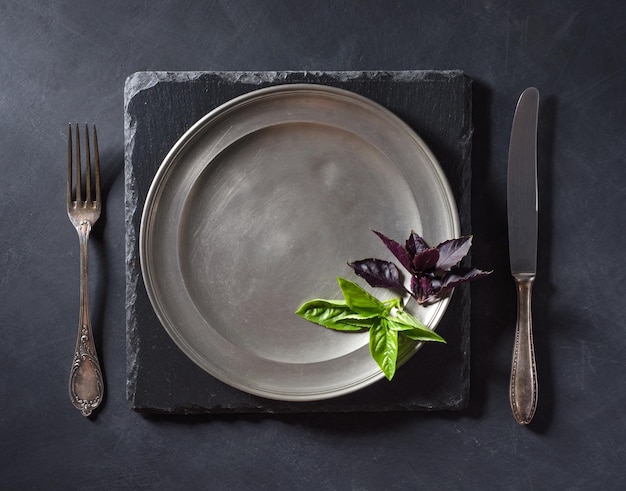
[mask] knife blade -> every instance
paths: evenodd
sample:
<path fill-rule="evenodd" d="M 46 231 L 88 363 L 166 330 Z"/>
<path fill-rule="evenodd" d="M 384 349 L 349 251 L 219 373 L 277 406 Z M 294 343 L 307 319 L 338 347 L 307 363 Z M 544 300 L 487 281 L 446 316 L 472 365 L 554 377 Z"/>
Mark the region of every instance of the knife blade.
<path fill-rule="evenodd" d="M 538 218 L 537 173 L 537 131 L 539 100 L 539 91 L 533 87 L 525 89 L 518 101 L 513 120 L 510 141 L 507 180 L 507 198 L 510 269 L 516 285 L 517 295 L 517 312 L 516 327 L 510 383 L 510 405 L 515 420 L 520 424 L 530 424 L 536 410 L 538 390 L 532 328 L 532 311 L 531 307 L 532 287 L 536 274 L 537 254 Z"/>

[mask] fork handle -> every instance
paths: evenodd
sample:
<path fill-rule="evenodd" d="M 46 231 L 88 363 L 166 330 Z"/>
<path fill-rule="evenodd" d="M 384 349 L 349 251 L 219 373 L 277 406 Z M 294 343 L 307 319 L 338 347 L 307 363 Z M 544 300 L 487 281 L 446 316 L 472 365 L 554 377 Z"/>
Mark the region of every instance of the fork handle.
<path fill-rule="evenodd" d="M 532 419 L 536 410 L 538 389 L 532 329 L 531 299 L 534 276 L 519 276 L 515 277 L 518 301 L 515 339 L 510 384 L 510 404 L 515 420 L 520 424 L 528 424 Z"/>
<path fill-rule="evenodd" d="M 80 308 L 78 333 L 74 357 L 69 380 L 69 392 L 72 403 L 84 416 L 88 416 L 102 403 L 104 392 L 104 383 L 94 341 L 90 320 L 88 286 L 88 241 L 92 223 L 86 220 L 77 226 L 80 244 Z"/>

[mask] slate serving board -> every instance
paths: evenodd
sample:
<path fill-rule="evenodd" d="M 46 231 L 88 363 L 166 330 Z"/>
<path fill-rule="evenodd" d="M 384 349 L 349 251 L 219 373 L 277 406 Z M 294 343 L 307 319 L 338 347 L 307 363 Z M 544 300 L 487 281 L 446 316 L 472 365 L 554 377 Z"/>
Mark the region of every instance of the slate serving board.
<path fill-rule="evenodd" d="M 251 412 L 282 413 L 315 411 L 324 412 L 412 410 L 452 410 L 465 408 L 469 397 L 469 374 L 470 302 L 468 285 L 457 289 L 438 331 L 447 339 L 447 345 L 427 344 L 398 371 L 392 382 L 382 380 L 358 392 L 330 400 L 310 402 L 283 402 L 264 399 L 237 390 L 217 380 L 198 367 L 180 351 L 161 326 L 150 304 L 141 275 L 138 242 L 141 217 L 146 196 L 155 173 L 168 151 L 186 130 L 212 109 L 237 96 L 266 86 L 291 83 L 314 83 L 343 88 L 372 99 L 395 113 L 420 135 L 436 156 L 448 178 L 458 205 L 463 235 L 470 234 L 471 138 L 473 129 L 471 118 L 471 80 L 460 71 L 375 71 L 371 72 L 138 72 L 128 77 L 125 86 L 126 325 L 127 333 L 127 396 L 133 409 L 144 412 L 180 414 L 200 413 Z"/>

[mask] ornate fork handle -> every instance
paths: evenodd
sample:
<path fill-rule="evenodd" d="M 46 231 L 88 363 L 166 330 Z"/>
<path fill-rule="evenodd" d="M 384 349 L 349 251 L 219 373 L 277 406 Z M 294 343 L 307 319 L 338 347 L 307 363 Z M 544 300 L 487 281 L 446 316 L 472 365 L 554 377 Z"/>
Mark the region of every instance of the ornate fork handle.
<path fill-rule="evenodd" d="M 91 327 L 89 308 L 88 281 L 88 242 L 92 224 L 87 219 L 77 226 L 80 244 L 80 309 L 78 333 L 75 353 L 70 375 L 69 387 L 70 395 L 73 404 L 85 416 L 89 416 L 93 410 L 97 408 L 103 399 L 104 391 L 104 384 L 102 373 L 97 355 Z"/>

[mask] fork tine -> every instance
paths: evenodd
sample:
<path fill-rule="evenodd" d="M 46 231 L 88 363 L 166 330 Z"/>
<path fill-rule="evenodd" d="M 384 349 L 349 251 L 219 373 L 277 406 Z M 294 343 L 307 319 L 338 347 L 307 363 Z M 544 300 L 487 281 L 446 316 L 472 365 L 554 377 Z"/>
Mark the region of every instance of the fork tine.
<path fill-rule="evenodd" d="M 73 172 L 72 168 L 73 164 L 72 157 L 72 125 L 70 122 L 68 125 L 68 160 L 67 183 L 67 205 L 69 209 L 72 204 L 72 176 Z"/>
<path fill-rule="evenodd" d="M 93 125 L 93 135 L 95 166 L 95 195 L 96 205 L 100 205 L 101 201 L 100 184 L 100 163 L 98 145 L 97 132 L 95 122 Z"/>
<path fill-rule="evenodd" d="M 85 123 L 85 140 L 86 144 L 85 149 L 86 158 L 85 181 L 85 202 L 90 204 L 91 200 L 91 154 L 90 147 L 89 128 L 87 123 Z"/>
<path fill-rule="evenodd" d="M 76 144 L 76 159 L 77 163 L 76 168 L 76 202 L 81 204 L 82 200 L 82 186 L 81 163 L 80 138 L 78 122 L 75 125 L 76 132 L 76 136 L 75 140 Z"/>

